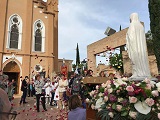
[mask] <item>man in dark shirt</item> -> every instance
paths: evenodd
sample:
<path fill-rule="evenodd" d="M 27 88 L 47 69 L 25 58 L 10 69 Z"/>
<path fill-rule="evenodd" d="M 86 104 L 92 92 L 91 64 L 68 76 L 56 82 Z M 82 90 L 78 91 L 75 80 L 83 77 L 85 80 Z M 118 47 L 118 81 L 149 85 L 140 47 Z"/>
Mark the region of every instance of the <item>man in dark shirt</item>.
<path fill-rule="evenodd" d="M 21 91 L 23 91 L 23 93 L 21 97 L 20 104 L 23 102 L 23 104 L 27 103 L 25 99 L 26 99 L 27 93 L 27 81 L 26 81 L 28 78 L 28 76 L 25 76 L 25 78 L 22 82 Z"/>

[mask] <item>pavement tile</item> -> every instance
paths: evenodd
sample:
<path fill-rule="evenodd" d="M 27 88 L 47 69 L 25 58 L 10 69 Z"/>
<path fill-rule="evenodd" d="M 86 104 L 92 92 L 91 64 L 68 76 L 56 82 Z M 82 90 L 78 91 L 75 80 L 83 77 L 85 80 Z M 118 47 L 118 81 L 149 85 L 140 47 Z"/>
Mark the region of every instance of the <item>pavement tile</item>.
<path fill-rule="evenodd" d="M 35 97 L 27 97 L 26 100 L 28 102 L 27 104 L 23 104 L 22 102 L 21 106 L 19 103 L 20 99 L 21 96 L 15 95 L 13 100 L 12 102 L 13 110 L 11 111 L 17 111 L 18 115 L 17 114 L 16 120 L 67 120 L 67 118 L 68 112 L 63 110 L 61 112 L 60 110 L 55 107 L 57 106 L 51 106 L 48 104 L 46 104 L 47 111 L 44 111 L 42 107 L 42 105 L 40 105 L 40 112 L 38 113 L 36 109 L 36 101 Z"/>

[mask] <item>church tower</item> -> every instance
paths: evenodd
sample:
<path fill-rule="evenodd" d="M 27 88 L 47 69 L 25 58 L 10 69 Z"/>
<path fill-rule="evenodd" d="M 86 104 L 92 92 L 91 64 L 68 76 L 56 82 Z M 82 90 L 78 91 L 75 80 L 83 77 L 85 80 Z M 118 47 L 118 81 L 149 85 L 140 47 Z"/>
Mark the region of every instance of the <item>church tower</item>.
<path fill-rule="evenodd" d="M 0 68 L 3 72 L 9 76 L 9 79 L 15 79 L 18 86 L 17 90 L 17 94 L 20 91 L 21 81 L 25 76 L 29 76 L 31 79 L 36 73 L 41 73 L 45 74 L 45 77 L 52 77 L 52 72 L 58 72 L 58 0 L 48 0 L 45 2 L 42 0 L 0 0 L 0 9 L 1 7 L 0 16 L 1 19 L 0 24 L 1 29 L 0 30 Z"/>

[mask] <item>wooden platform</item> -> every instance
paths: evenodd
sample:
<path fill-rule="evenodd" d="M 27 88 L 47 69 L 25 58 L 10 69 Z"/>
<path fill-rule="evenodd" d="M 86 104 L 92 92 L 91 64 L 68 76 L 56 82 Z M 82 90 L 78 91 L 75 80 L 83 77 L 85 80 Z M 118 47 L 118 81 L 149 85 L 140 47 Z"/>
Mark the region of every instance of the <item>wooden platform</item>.
<path fill-rule="evenodd" d="M 110 79 L 107 77 L 84 77 L 86 78 L 82 79 L 83 83 L 86 84 L 99 84 L 106 83 L 107 79 L 108 80 Z"/>
<path fill-rule="evenodd" d="M 97 111 L 92 109 L 92 108 L 87 105 L 86 110 L 86 116 L 87 114 L 86 118 L 88 118 L 85 120 L 101 120 L 99 117 L 98 119 L 96 115 Z"/>

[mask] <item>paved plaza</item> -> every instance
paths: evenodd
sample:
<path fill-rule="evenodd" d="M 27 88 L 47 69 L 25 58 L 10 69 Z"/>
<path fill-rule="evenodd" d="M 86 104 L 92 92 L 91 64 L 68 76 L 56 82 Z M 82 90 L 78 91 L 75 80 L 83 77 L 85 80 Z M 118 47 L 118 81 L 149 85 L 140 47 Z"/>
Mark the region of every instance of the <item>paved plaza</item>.
<path fill-rule="evenodd" d="M 40 111 L 41 112 L 37 113 L 36 106 L 36 101 L 35 97 L 27 97 L 26 100 L 28 102 L 27 104 L 23 104 L 22 102 L 21 106 L 19 103 L 20 99 L 21 96 L 19 95 L 15 95 L 13 100 L 12 107 L 13 105 L 13 110 L 11 111 L 17 111 L 18 115 L 17 114 L 16 120 L 67 120 L 67 112 L 65 111 L 61 111 L 56 108 L 56 106 L 51 106 L 48 104 L 46 104 L 47 111 L 44 111 L 41 105 L 40 106 Z"/>

